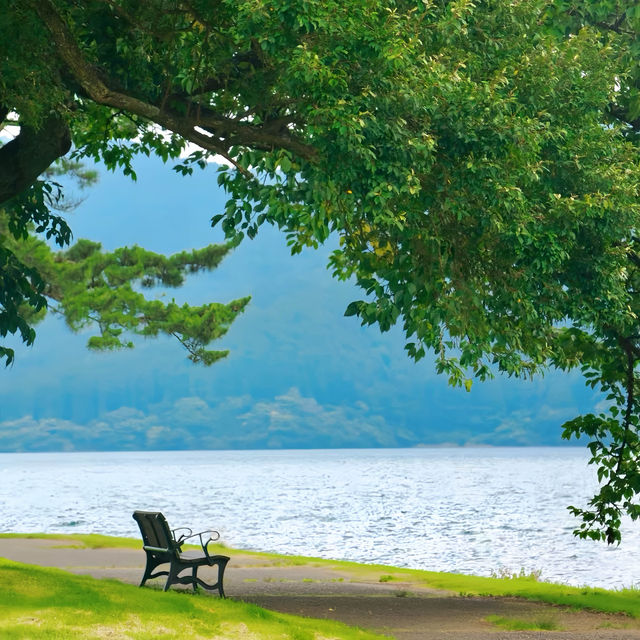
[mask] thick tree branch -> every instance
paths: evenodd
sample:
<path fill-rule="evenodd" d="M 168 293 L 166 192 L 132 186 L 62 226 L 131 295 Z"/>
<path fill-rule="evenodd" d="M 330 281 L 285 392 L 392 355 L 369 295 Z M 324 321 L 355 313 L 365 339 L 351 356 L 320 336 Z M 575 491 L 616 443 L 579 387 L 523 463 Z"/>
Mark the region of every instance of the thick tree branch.
<path fill-rule="evenodd" d="M 613 31 L 616 33 L 620 34 L 624 33 L 631 34 L 631 30 L 626 30 L 621 28 L 627 18 L 626 12 L 622 12 L 616 19 L 615 21 L 611 23 L 604 21 L 599 21 L 595 23 L 598 27 L 606 31 Z"/>
<path fill-rule="evenodd" d="M 627 254 L 630 260 L 636 267 L 640 268 L 640 256 L 636 253 L 634 251 L 630 250 Z"/>
<path fill-rule="evenodd" d="M 613 104 L 609 106 L 609 111 L 612 116 L 622 121 L 627 123 L 635 132 L 640 132 L 640 117 L 634 119 L 630 119 L 628 111 L 618 104 Z"/>
<path fill-rule="evenodd" d="M 71 139 L 69 129 L 65 121 L 57 114 L 51 114 L 44 121 L 38 129 L 22 126 L 17 137 L 0 148 L 0 205 L 20 193 L 34 182 L 54 161 L 68 152 L 71 145 Z"/>
<path fill-rule="evenodd" d="M 620 450 L 617 470 L 620 471 L 622 465 L 624 453 L 628 442 L 628 435 L 632 426 L 631 422 L 635 403 L 635 368 L 634 345 L 630 344 L 626 340 L 624 345 L 627 358 L 627 378 L 626 382 L 627 404 L 625 411 L 624 426 L 624 435 L 623 440 L 620 446 Z"/>
<path fill-rule="evenodd" d="M 246 76 L 246 71 L 240 68 L 239 64 L 249 64 L 255 69 L 261 69 L 265 67 L 264 61 L 253 49 L 243 53 L 235 53 L 227 64 L 232 68 L 232 72 L 222 75 L 208 78 L 190 91 L 177 92 L 168 97 L 170 98 L 182 99 L 189 98 L 225 89 L 231 80 Z"/>
<path fill-rule="evenodd" d="M 274 133 L 259 126 L 239 122 L 212 112 L 203 113 L 200 109 L 192 117 L 180 115 L 111 88 L 96 68 L 86 60 L 76 41 L 65 23 L 49 0 L 32 0 L 32 5 L 51 34 L 60 58 L 89 97 L 97 103 L 114 108 L 125 110 L 149 120 L 208 150 L 226 157 L 231 146 L 238 144 L 264 150 L 279 148 L 286 149 L 305 159 L 312 159 L 316 154 L 314 148 L 295 139 L 287 133 Z M 196 127 L 205 128 L 212 133 L 211 137 L 204 136 L 196 131 Z"/>

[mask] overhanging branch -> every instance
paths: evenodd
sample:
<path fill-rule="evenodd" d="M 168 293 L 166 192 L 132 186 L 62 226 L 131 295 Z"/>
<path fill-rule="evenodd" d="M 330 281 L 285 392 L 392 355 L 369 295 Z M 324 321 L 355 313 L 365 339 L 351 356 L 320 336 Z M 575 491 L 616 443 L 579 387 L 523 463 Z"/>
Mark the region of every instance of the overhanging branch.
<path fill-rule="evenodd" d="M 67 153 L 71 146 L 71 139 L 69 129 L 62 117 L 57 114 L 53 113 L 44 120 L 38 129 L 22 125 L 18 136 L 0 148 L 0 205 L 23 191 L 28 187 L 56 160 Z"/>
<path fill-rule="evenodd" d="M 313 159 L 317 153 L 314 148 L 296 139 L 286 131 L 276 133 L 266 128 L 241 122 L 201 108 L 192 117 L 182 115 L 111 88 L 111 83 L 91 64 L 87 61 L 70 30 L 57 11 L 53 3 L 48 0 L 32 0 L 31 4 L 50 33 L 59 57 L 88 96 L 96 103 L 118 109 L 122 109 L 151 121 L 210 151 L 227 157 L 230 147 L 237 144 L 268 151 L 277 148 L 286 149 L 307 160 Z M 209 138 L 197 132 L 196 127 L 205 128 L 213 135 Z"/>

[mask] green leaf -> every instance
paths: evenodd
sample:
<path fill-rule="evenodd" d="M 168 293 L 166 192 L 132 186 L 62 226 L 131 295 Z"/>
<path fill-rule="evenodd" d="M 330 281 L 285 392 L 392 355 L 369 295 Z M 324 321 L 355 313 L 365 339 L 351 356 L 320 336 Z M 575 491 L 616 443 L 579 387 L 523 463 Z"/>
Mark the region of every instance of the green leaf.
<path fill-rule="evenodd" d="M 344 313 L 344 316 L 348 316 L 359 315 L 362 307 L 364 303 L 361 301 L 352 301 L 347 307 Z"/>

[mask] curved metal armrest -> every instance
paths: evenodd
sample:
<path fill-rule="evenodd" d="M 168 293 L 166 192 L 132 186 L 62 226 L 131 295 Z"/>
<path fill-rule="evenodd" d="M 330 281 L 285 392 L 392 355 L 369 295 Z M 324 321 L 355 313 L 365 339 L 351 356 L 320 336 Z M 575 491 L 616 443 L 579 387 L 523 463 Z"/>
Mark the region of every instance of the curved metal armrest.
<path fill-rule="evenodd" d="M 193 536 L 193 533 L 191 529 L 187 527 L 180 527 L 175 529 L 171 530 L 175 542 L 180 545 L 188 538 Z M 187 531 L 189 534 L 181 534 L 177 539 L 176 534 L 177 531 Z"/>
<path fill-rule="evenodd" d="M 210 565 L 211 563 L 211 558 L 208 551 L 208 545 L 210 542 L 214 542 L 220 539 L 220 533 L 214 530 L 206 530 L 204 531 L 186 536 L 183 540 L 189 538 L 198 536 L 200 540 L 201 547 Z M 205 541 L 204 536 L 209 533 L 209 536 Z"/>

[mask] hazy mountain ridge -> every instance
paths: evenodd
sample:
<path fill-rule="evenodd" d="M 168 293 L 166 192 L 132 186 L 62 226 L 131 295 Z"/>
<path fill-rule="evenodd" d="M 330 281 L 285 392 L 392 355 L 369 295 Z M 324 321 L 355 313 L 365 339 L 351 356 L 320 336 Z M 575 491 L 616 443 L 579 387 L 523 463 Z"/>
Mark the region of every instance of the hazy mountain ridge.
<path fill-rule="evenodd" d="M 594 407 L 600 397 L 585 387 L 580 375 L 554 372 L 532 382 L 504 379 L 474 385 L 471 393 L 448 387 L 445 379 L 437 376 L 429 357 L 417 364 L 406 358 L 399 329 L 381 335 L 376 328 L 361 328 L 356 319 L 342 317 L 347 303 L 363 296 L 352 284 L 334 281 L 324 267 L 331 246 L 290 257 L 283 235 L 265 228 L 255 241 L 242 244 L 214 273 L 191 278 L 183 289 L 160 292 L 181 302 L 223 301 L 252 294 L 250 305 L 215 348 L 230 348 L 230 357 L 208 369 L 191 365 L 176 343 L 166 339 L 141 341 L 133 351 L 97 354 L 85 350 L 87 335 L 72 335 L 57 318 L 47 319 L 38 329 L 38 338 L 33 349 L 18 348 L 16 365 L 0 373 L 0 451 L 152 449 L 386 447 L 448 444 L 461 445 L 559 445 L 561 423 Z M 107 173 L 69 220 L 76 238 L 87 237 L 104 243 L 106 249 L 135 244 L 168 254 L 222 240 L 219 232 L 210 229 L 208 219 L 223 208 L 224 198 L 216 186 L 213 169 L 186 179 L 175 175 L 157 160 L 140 161 L 138 183 Z"/>
<path fill-rule="evenodd" d="M 293 388 L 270 401 L 254 402 L 250 395 L 227 398 L 212 407 L 199 397 L 182 397 L 170 404 L 153 406 L 148 413 L 133 407 L 120 407 L 84 424 L 58 418 L 34 418 L 30 415 L 0 423 L 0 451 L 76 451 L 107 450 L 334 448 L 387 447 L 408 447 L 430 445 L 447 445 L 454 446 L 487 445 L 517 446 L 561 444 L 555 422 L 533 424 L 533 417 L 524 411 L 510 419 L 495 425 L 488 419 L 484 431 L 461 425 L 452 428 L 444 423 L 440 427 L 414 429 L 391 424 L 381 415 L 376 415 L 362 402 L 353 406 L 321 405 L 314 398 L 302 396 L 297 388 Z"/>

